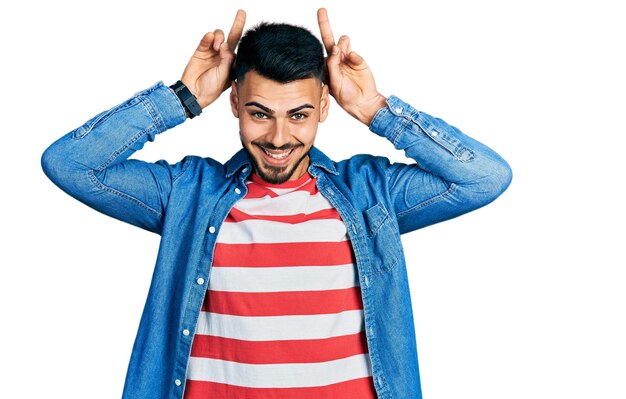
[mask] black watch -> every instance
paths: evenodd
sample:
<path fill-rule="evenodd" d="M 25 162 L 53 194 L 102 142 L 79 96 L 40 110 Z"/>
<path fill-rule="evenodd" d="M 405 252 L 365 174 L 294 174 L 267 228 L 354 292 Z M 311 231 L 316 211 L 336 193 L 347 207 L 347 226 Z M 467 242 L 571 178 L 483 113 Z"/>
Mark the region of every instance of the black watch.
<path fill-rule="evenodd" d="M 184 84 L 179 80 L 174 84 L 169 86 L 179 98 L 188 114 L 189 118 L 192 119 L 202 113 L 202 109 L 199 105 L 196 98 Z"/>

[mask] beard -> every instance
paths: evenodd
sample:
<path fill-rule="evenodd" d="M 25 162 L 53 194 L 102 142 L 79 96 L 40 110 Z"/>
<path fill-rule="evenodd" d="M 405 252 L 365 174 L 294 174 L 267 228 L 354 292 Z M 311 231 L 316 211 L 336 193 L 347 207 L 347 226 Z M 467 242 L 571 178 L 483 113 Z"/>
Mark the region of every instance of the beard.
<path fill-rule="evenodd" d="M 262 160 L 260 161 L 244 146 L 256 174 L 263 180 L 271 184 L 281 184 L 291 179 L 294 173 L 303 160 L 305 160 L 309 155 L 310 148 L 295 162 L 291 165 L 279 166 L 266 165 Z M 271 145 L 263 144 L 259 147 L 276 148 Z M 260 144 L 253 143 L 253 145 L 258 145 Z M 294 148 L 298 146 L 294 144 Z"/>

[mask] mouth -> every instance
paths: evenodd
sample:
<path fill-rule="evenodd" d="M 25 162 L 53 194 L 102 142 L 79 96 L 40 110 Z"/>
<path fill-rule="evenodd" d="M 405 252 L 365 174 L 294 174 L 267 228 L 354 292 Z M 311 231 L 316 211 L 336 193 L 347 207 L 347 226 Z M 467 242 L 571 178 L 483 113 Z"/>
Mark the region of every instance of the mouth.
<path fill-rule="evenodd" d="M 264 159 L 266 163 L 276 166 L 281 166 L 287 164 L 291 158 L 292 155 L 297 147 L 292 147 L 285 149 L 269 149 L 259 145 L 257 145 L 260 149 Z"/>
<path fill-rule="evenodd" d="M 280 160 L 284 159 L 290 155 L 293 149 L 292 147 L 291 149 L 284 151 L 272 151 L 265 149 L 263 149 L 266 155 L 274 159 L 279 160 Z"/>

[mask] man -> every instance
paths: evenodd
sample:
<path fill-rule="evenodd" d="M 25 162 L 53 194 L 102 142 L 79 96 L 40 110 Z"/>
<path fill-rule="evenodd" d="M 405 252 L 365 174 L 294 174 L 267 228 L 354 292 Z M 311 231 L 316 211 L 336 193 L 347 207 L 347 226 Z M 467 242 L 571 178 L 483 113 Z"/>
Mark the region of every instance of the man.
<path fill-rule="evenodd" d="M 261 24 L 242 37 L 245 13 L 239 10 L 227 39 L 221 30 L 206 33 L 184 71 L 181 80 L 170 88 L 160 83 L 100 114 L 52 144 L 41 159 L 45 173 L 64 191 L 99 211 L 162 236 L 154 276 L 130 362 L 124 393 L 124 398 L 421 398 L 410 296 L 400 234 L 461 215 L 495 200 L 510 184 L 511 172 L 506 162 L 493 151 L 447 124 L 415 109 L 393 96 L 386 98 L 377 91 L 371 71 L 343 35 L 336 44 L 324 9 L 319 10 L 318 19 L 323 45 L 305 29 L 283 24 Z M 243 148 L 224 165 L 210 158 L 187 157 L 173 166 L 164 161 L 149 163 L 127 158 L 158 134 L 196 116 L 229 86 L 232 112 L 238 120 Z M 335 163 L 313 146 L 318 124 L 326 119 L 331 94 L 342 109 L 405 152 L 416 163 L 391 165 L 386 158 L 363 155 Z"/>

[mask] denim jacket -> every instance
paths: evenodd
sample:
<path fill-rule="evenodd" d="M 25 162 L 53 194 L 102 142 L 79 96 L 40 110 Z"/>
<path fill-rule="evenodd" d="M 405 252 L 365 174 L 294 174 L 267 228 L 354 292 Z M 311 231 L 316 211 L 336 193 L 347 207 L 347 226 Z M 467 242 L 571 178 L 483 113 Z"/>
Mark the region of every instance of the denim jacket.
<path fill-rule="evenodd" d="M 174 164 L 163 161 L 152 163 L 128 158 L 159 134 L 185 121 L 185 111 L 174 93 L 160 82 L 113 108 L 98 115 L 53 143 L 43 154 L 42 167 L 48 177 L 69 195 L 105 214 L 161 235 L 159 252 L 148 296 L 131 356 L 123 394 L 126 399 L 175 399 L 183 396 L 187 366 L 197 321 L 210 278 L 216 237 L 225 218 L 233 205 L 246 194 L 246 179 L 251 171 L 251 165 L 243 148 L 224 164 L 210 158 L 189 156 Z M 386 138 L 416 162 L 410 164 L 390 163 L 386 158 L 360 154 L 339 162 L 332 161 L 314 146 L 310 153 L 309 173 L 317 179 L 319 190 L 337 209 L 347 228 L 355 256 L 362 296 L 366 335 L 376 392 L 380 399 L 418 399 L 421 394 L 413 318 L 406 267 L 400 235 L 465 213 L 485 205 L 497 198 L 509 185 L 512 176 L 508 164 L 495 152 L 441 120 L 416 110 L 392 95 L 387 106 L 378 111 L 370 126 L 371 131 Z"/>

